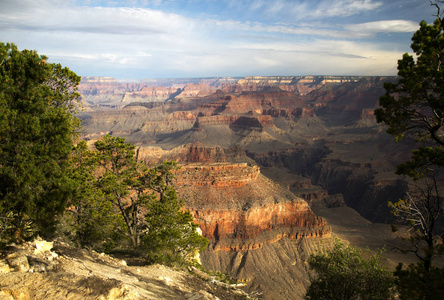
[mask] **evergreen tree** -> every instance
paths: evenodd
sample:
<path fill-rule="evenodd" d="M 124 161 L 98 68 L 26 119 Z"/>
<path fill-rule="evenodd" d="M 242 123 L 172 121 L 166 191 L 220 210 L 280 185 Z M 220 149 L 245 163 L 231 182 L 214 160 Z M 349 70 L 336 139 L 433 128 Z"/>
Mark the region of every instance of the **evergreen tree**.
<path fill-rule="evenodd" d="M 103 194 L 117 211 L 118 214 L 125 225 L 125 233 L 130 240 L 133 249 L 146 251 L 148 259 L 153 262 L 172 263 L 170 262 L 192 263 L 193 259 L 207 243 L 207 239 L 198 234 L 197 225 L 193 223 L 193 218 L 190 212 L 184 210 L 182 201 L 178 199 L 176 192 L 172 184 L 173 177 L 173 171 L 177 168 L 177 164 L 173 162 L 165 162 L 149 169 L 143 162 L 137 160 L 135 154 L 135 146 L 127 142 L 122 138 L 107 135 L 95 142 L 97 162 L 99 167 L 96 175 L 97 185 Z"/>
<path fill-rule="evenodd" d="M 133 248 L 138 248 L 140 243 L 140 239 L 143 229 L 143 217 L 142 209 L 151 200 L 152 196 L 146 192 L 148 187 L 144 183 L 142 179 L 149 169 L 142 163 L 137 161 L 135 155 L 135 146 L 129 143 L 126 143 L 124 138 L 107 135 L 94 143 L 99 166 L 97 182 L 97 186 L 108 200 L 118 211 L 125 225 L 126 229 L 121 231 L 130 239 Z"/>
<path fill-rule="evenodd" d="M 399 299 L 406 300 L 442 300 L 444 293 L 444 268 L 437 268 L 431 265 L 427 271 L 423 263 L 409 265 L 405 270 L 402 264 L 398 265 L 394 274 L 396 277 L 395 281 L 399 295 Z"/>
<path fill-rule="evenodd" d="M 422 20 L 419 30 L 413 35 L 411 47 L 415 54 L 415 57 L 406 53 L 398 63 L 398 70 L 399 80 L 396 84 L 390 83 L 385 83 L 386 94 L 380 98 L 380 108 L 375 110 L 377 121 L 388 125 L 387 132 L 395 136 L 395 140 L 399 141 L 406 137 L 414 139 L 419 146 L 412 153 L 411 159 L 398 166 L 397 173 L 409 176 L 415 181 L 411 192 L 407 196 L 396 203 L 389 203 L 393 210 L 398 222 L 409 227 L 403 239 L 409 242 L 401 251 L 414 253 L 419 260 L 418 264 L 409 266 L 406 270 L 402 270 L 402 265 L 398 266 L 396 273 L 397 279 L 397 285 L 403 299 L 433 299 L 434 290 L 437 274 L 441 276 L 440 282 L 444 284 L 444 279 L 436 269 L 433 265 L 434 258 L 444 251 L 442 240 L 444 233 L 443 229 L 439 226 L 439 220 L 443 218 L 444 208 L 441 181 L 444 163 L 444 24 L 438 3 L 443 1 L 430 1 L 431 5 L 436 7 L 438 11 L 436 20 L 431 25 Z M 419 277 L 422 282 L 421 286 L 429 291 L 418 297 L 410 298 L 408 288 L 413 292 L 417 288 L 407 282 L 419 274 L 423 274 Z"/>
<path fill-rule="evenodd" d="M 23 50 L 19 51 L 15 45 L 0 43 L 0 210 L 1 218 L 12 214 L 16 221 L 28 219 L 36 225 L 40 234 L 51 234 L 55 227 L 57 216 L 64 211 L 69 192 L 69 181 L 67 176 L 70 168 L 69 158 L 73 145 L 73 140 L 80 123 L 75 116 L 76 100 L 79 95 L 76 91 L 80 78 L 73 72 L 59 64 L 46 63 L 47 57 L 38 55 L 36 51 Z M 12 226 L 18 228 L 22 225 L 14 221 Z M 15 233 L 19 235 L 24 232 L 19 230 Z"/>
<path fill-rule="evenodd" d="M 121 215 L 115 214 L 113 205 L 108 200 L 102 191 L 98 188 L 96 177 L 98 173 L 98 159 L 94 152 L 89 149 L 85 141 L 81 141 L 74 149 L 72 155 L 72 169 L 70 175 L 72 191 L 68 203 L 68 207 L 65 214 L 68 227 L 66 234 L 81 247 L 100 247 L 107 243 L 112 241 L 111 237 L 116 233 L 115 229 L 122 225 Z"/>
<path fill-rule="evenodd" d="M 198 257 L 198 253 L 207 245 L 208 240 L 202 236 L 197 231 L 197 224 L 193 223 L 193 215 L 188 211 L 182 209 L 183 203 L 177 196 L 175 189 L 167 185 L 163 190 L 159 200 L 150 203 L 146 216 L 147 232 L 143 237 L 142 242 L 142 249 L 147 251 L 147 258 L 153 262 L 186 264 L 200 264 Z"/>

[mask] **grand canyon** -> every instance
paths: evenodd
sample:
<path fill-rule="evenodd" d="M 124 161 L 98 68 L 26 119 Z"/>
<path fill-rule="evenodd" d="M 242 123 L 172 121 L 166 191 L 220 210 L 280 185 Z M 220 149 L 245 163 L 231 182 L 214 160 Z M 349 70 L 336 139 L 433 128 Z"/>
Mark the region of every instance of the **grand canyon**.
<path fill-rule="evenodd" d="M 204 269 L 225 273 L 241 282 L 249 293 L 265 299 L 301 299 L 309 284 L 309 271 L 307 260 L 312 253 L 330 245 L 336 236 L 360 247 L 380 248 L 386 247 L 395 240 L 389 229 L 392 216 L 387 205 L 388 201 L 396 201 L 408 191 L 408 182 L 394 173 L 397 164 L 410 156 L 409 143 L 396 143 L 376 121 L 373 112 L 378 106 L 379 97 L 384 94 L 383 83 L 397 81 L 395 77 L 327 76 L 277 77 L 155 79 L 136 82 L 125 82 L 106 77 L 83 77 L 79 89 L 82 101 L 82 127 L 81 138 L 91 142 L 106 134 L 123 137 L 137 147 L 137 158 L 151 165 L 167 160 L 174 160 L 180 164 L 174 184 L 187 209 L 192 213 L 203 234 L 211 242 L 200 257 Z M 389 251 L 385 257 L 388 265 L 393 266 L 400 257 Z"/>

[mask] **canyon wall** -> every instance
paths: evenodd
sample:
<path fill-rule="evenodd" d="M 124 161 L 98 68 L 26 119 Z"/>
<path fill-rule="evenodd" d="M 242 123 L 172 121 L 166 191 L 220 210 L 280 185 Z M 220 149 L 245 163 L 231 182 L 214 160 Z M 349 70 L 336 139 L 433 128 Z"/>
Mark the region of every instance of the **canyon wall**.
<path fill-rule="evenodd" d="M 182 164 L 177 173 L 176 187 L 185 201 L 185 205 L 192 213 L 204 236 L 209 239 L 208 249 L 201 254 L 201 261 L 207 270 L 218 271 L 229 274 L 244 284 L 247 291 L 262 294 L 265 299 L 296 299 L 301 298 L 306 287 L 308 274 L 304 263 L 322 241 L 330 244 L 331 228 L 324 219 L 317 216 L 312 212 L 306 201 L 295 196 L 290 192 L 261 174 L 258 166 L 241 163 L 194 163 L 192 164 Z M 280 271 L 280 280 L 284 281 L 289 289 L 284 291 L 271 283 L 269 276 Z M 273 255 L 273 260 L 263 259 Z M 258 272 L 261 268 L 265 272 Z"/>
<path fill-rule="evenodd" d="M 388 77 L 317 76 L 213 78 L 148 81 L 123 85 L 108 79 L 86 82 L 82 91 L 90 109 L 81 114 L 84 139 L 96 139 L 105 134 L 119 135 L 138 146 L 138 157 L 151 164 L 167 160 L 175 160 L 181 164 L 176 183 L 179 194 L 210 242 L 209 248 L 202 255 L 202 261 L 206 269 L 227 273 L 244 282 L 247 290 L 262 293 L 266 299 L 301 299 L 308 282 L 307 259 L 322 244 L 329 245 L 332 232 L 325 220 L 315 215 L 310 207 L 327 207 L 350 206 L 372 222 L 389 222 L 391 218 L 386 202 L 397 200 L 406 193 L 407 182 L 394 174 L 397 164 L 409 157 L 409 145 L 397 145 L 385 132 L 385 128 L 377 123 L 372 111 L 378 106 L 378 98 L 384 94 L 383 83 L 397 79 Z M 160 82 L 169 83 L 161 87 Z"/>

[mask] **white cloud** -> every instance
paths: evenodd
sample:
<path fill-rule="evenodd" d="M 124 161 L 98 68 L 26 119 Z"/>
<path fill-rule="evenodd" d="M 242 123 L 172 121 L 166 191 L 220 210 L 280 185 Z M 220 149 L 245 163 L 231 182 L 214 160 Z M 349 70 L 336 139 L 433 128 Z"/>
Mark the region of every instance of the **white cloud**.
<path fill-rule="evenodd" d="M 291 13 L 297 20 L 307 19 L 333 17 L 342 17 L 349 16 L 376 9 L 383 5 L 382 1 L 368 0 L 324 0 L 320 1 L 306 0 L 297 1 L 287 0 L 277 0 L 273 1 L 265 0 L 256 0 L 251 2 L 249 7 L 250 11 L 260 11 L 264 13 L 273 15 Z"/>
<path fill-rule="evenodd" d="M 385 33 L 408 32 L 413 32 L 418 31 L 419 27 L 418 23 L 410 21 L 404 20 L 385 20 L 381 21 L 368 22 L 357 24 L 351 24 L 344 26 L 347 30 L 358 32 L 362 32 L 363 34 L 368 33 Z"/>
<path fill-rule="evenodd" d="M 383 5 L 382 1 L 366 0 L 338 0 L 334 1 L 322 1 L 319 5 L 315 10 L 311 12 L 311 16 L 320 18 L 323 17 L 342 17 L 349 16 L 376 9 Z"/>
<path fill-rule="evenodd" d="M 2 20 L 1 25 L 3 27 L 33 31 L 69 31 L 108 34 L 158 34 L 175 32 L 180 33 L 188 30 L 192 30 L 194 25 L 193 21 L 176 14 L 166 13 L 162 11 L 138 8 L 114 7 L 90 7 L 70 6 L 62 5 L 54 6 L 42 4 L 36 5 L 35 3 L 27 8 L 13 14 L 6 10 L 0 11 L 0 16 Z"/>
<path fill-rule="evenodd" d="M 39 53 L 48 55 L 51 61 L 57 61 L 84 75 L 109 75 L 111 71 L 115 77 L 190 76 L 253 75 L 326 74 L 348 74 L 376 75 L 378 70 L 391 70 L 396 74 L 394 67 L 402 53 L 383 50 L 382 46 L 376 43 L 363 44 L 354 39 L 373 37 L 378 33 L 415 31 L 418 24 L 409 21 L 393 20 L 363 23 L 343 26 L 312 22 L 297 26 L 283 23 L 248 22 L 240 19 L 196 19 L 152 9 L 120 7 L 99 7 L 77 6 L 72 2 L 51 0 L 41 1 L 18 1 L 18 7 L 0 0 L 0 41 L 14 42 L 21 48 L 37 49 Z M 314 9 L 309 9 L 312 1 L 266 0 L 251 1 L 251 9 L 278 14 L 286 12 L 303 15 L 304 19 L 329 16 L 345 16 L 378 9 L 382 2 L 371 0 L 356 0 L 318 1 Z"/>

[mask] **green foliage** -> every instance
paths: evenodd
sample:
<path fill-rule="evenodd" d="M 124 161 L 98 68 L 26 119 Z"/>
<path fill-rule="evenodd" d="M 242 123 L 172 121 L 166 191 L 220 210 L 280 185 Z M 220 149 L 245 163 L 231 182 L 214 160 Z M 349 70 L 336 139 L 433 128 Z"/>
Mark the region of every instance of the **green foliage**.
<path fill-rule="evenodd" d="M 350 299 L 370 299 L 374 300 L 379 299 L 390 299 L 392 295 L 393 277 L 381 264 L 379 254 L 374 254 L 367 259 L 363 255 L 357 248 L 343 245 L 340 241 L 336 241 L 332 250 L 327 252 L 311 256 L 308 262 L 311 269 L 315 271 L 317 275 L 306 292 L 305 299 L 339 299 L 343 300 Z"/>
<path fill-rule="evenodd" d="M 115 228 L 119 226 L 122 222 L 120 215 L 114 213 L 114 209 L 111 202 L 107 199 L 102 191 L 97 188 L 96 176 L 98 171 L 98 159 L 94 152 L 88 149 L 86 142 L 82 141 L 74 148 L 72 155 L 72 169 L 70 175 L 72 191 L 68 203 L 68 208 L 65 214 L 68 227 L 66 231 L 67 235 L 81 247 L 100 247 L 106 243 L 108 249 L 111 242 L 110 237 L 115 234 Z"/>
<path fill-rule="evenodd" d="M 0 212 L 0 249 L 10 243 L 21 243 L 26 239 L 34 235 L 36 230 L 33 224 L 26 215 L 21 217 L 20 217 L 12 212 L 8 212 L 10 213 L 2 214 Z"/>
<path fill-rule="evenodd" d="M 420 179 L 431 173 L 437 166 L 440 167 L 444 166 L 444 151 L 439 147 L 420 147 L 416 150 L 412 150 L 412 157 L 410 161 L 407 161 L 397 167 L 397 174 L 403 174 L 415 179 Z"/>
<path fill-rule="evenodd" d="M 200 235 L 197 231 L 197 224 L 193 224 L 193 217 L 189 211 L 182 210 L 182 201 L 178 199 L 176 192 L 173 187 L 165 187 L 159 200 L 150 203 L 146 216 L 147 234 L 143 236 L 142 243 L 142 249 L 147 252 L 147 258 L 152 261 L 161 263 L 190 264 L 199 263 L 196 257 L 201 250 L 207 245 L 208 240 Z"/>
<path fill-rule="evenodd" d="M 432 24 L 427 24 L 424 20 L 420 24 L 420 29 L 413 35 L 411 47 L 416 56 L 416 60 L 409 54 L 404 54 L 402 59 L 398 61 L 398 74 L 400 78 L 396 84 L 390 83 L 385 83 L 386 94 L 380 98 L 380 108 L 375 110 L 376 120 L 389 126 L 387 132 L 395 136 L 397 141 L 407 136 L 415 138 L 417 142 L 433 141 L 438 146 L 434 148 L 422 147 L 415 151 L 412 160 L 398 167 L 398 173 L 408 175 L 417 178 L 422 177 L 424 173 L 435 168 L 444 166 L 444 151 L 442 147 L 444 143 L 443 129 L 444 119 L 444 70 L 442 66 L 444 62 L 444 38 L 442 20 L 438 19 Z"/>
<path fill-rule="evenodd" d="M 178 197 L 172 184 L 173 172 L 177 167 L 176 162 L 165 162 L 149 169 L 143 162 L 137 161 L 134 150 L 135 146 L 127 142 L 122 138 L 107 135 L 95 142 L 95 150 L 90 151 L 84 142 L 79 143 L 73 153 L 73 170 L 71 174 L 73 190 L 69 211 L 71 217 L 68 222 L 72 227 L 75 234 L 74 238 L 82 245 L 87 245 L 91 238 L 105 242 L 102 246 L 108 250 L 125 244 L 121 236 L 116 240 L 118 233 L 124 234 L 130 242 L 133 249 L 146 252 L 146 256 L 150 261 L 171 264 L 194 264 L 199 251 L 205 247 L 208 241 L 197 232 L 197 225 L 193 223 L 193 218 L 190 212 L 182 209 L 183 203 Z"/>
<path fill-rule="evenodd" d="M 444 268 L 440 268 L 432 267 L 427 271 L 423 263 L 409 265 L 405 270 L 402 264 L 398 265 L 394 274 L 396 278 L 395 281 L 399 295 L 399 299 L 404 300 L 441 300 L 444 294 Z"/>
<path fill-rule="evenodd" d="M 420 22 L 420 29 L 413 34 L 411 47 L 415 54 L 415 58 L 408 54 L 404 54 L 402 59 L 398 61 L 398 74 L 400 78 L 396 84 L 390 83 L 385 83 L 386 94 L 380 98 L 380 108 L 375 110 L 376 120 L 389 126 L 387 132 L 399 140 L 406 136 L 413 138 L 420 146 L 412 152 L 412 158 L 398 166 L 397 173 L 407 175 L 415 180 L 415 186 L 407 196 L 396 203 L 389 203 L 400 225 L 407 225 L 407 234 L 403 238 L 410 243 L 401 251 L 414 253 L 419 260 L 426 273 L 433 270 L 432 262 L 436 255 L 441 252 L 443 231 L 438 225 L 439 221 L 443 214 L 443 198 L 441 194 L 440 173 L 444 165 L 444 67 L 444 33 L 443 22 L 438 4 L 443 1 L 430 1 L 431 5 L 436 7 L 438 11 L 437 18 L 433 24 L 428 24 L 424 21 Z M 413 272 L 414 268 L 408 269 Z M 424 276 L 425 280 L 430 277 Z"/>
<path fill-rule="evenodd" d="M 124 138 L 107 135 L 95 142 L 96 152 L 99 168 L 97 180 L 97 186 L 110 203 L 117 209 L 126 229 L 121 231 L 130 239 L 133 248 L 139 247 L 140 241 L 140 237 L 143 231 L 143 219 L 142 210 L 153 199 L 153 195 L 147 193 L 148 186 L 145 179 L 148 169 L 143 163 L 137 161 L 135 155 L 135 146 L 125 142 Z"/>
<path fill-rule="evenodd" d="M 36 51 L 23 50 L 19 51 L 15 45 L 0 43 L 0 211 L 7 212 L 12 212 L 15 217 L 22 218 L 28 217 L 37 227 L 40 234 L 49 234 L 53 232 L 57 217 L 65 208 L 66 201 L 69 195 L 69 181 L 67 176 L 70 168 L 69 158 L 73 144 L 73 139 L 80 123 L 75 116 L 76 105 L 75 100 L 79 95 L 76 91 L 80 78 L 74 73 L 58 64 L 50 64 L 46 62 L 47 57 L 38 55 Z"/>
<path fill-rule="evenodd" d="M 207 273 L 211 276 L 213 276 L 217 277 L 217 280 L 228 284 L 237 284 L 238 282 L 238 280 L 234 278 L 233 278 L 228 274 L 223 273 L 219 271 L 213 272 L 212 273 L 211 271 Z"/>

